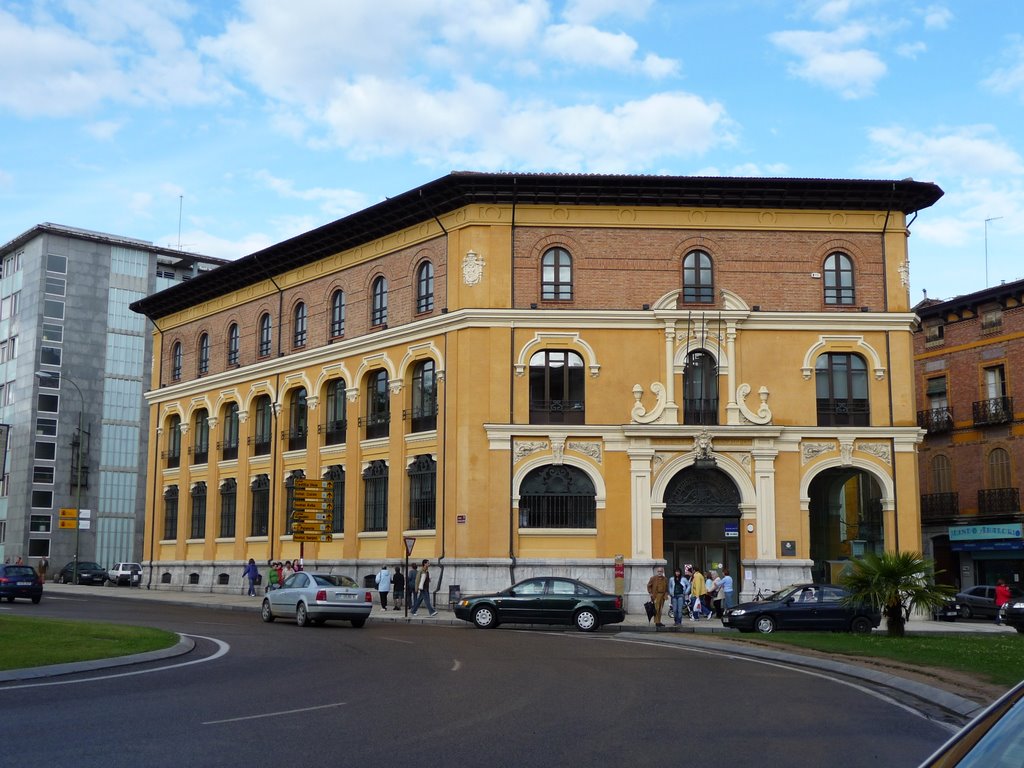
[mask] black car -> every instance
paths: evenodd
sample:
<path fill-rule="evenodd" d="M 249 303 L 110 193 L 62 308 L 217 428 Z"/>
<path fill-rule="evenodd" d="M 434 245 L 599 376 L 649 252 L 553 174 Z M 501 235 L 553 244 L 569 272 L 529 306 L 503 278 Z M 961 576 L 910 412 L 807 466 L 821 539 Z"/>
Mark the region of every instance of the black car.
<path fill-rule="evenodd" d="M 1020 683 L 989 706 L 921 764 L 918 768 L 999 768 L 1003 766 L 1021 766 L 1024 753 L 1024 683 Z"/>
<path fill-rule="evenodd" d="M 1018 597 L 1011 597 L 1011 600 L 1002 607 L 999 614 L 1001 621 L 1005 624 L 1014 628 L 1019 633 L 1024 634 L 1024 598 Z"/>
<path fill-rule="evenodd" d="M 454 612 L 457 618 L 471 622 L 480 628 L 493 628 L 503 623 L 550 624 L 571 624 L 581 631 L 593 631 L 603 624 L 622 623 L 626 617 L 621 597 L 603 592 L 581 581 L 560 577 L 537 577 L 524 580 L 498 593 L 464 598 L 457 603 Z"/>
<path fill-rule="evenodd" d="M 12 602 L 17 598 L 31 599 L 33 603 L 37 604 L 42 600 L 43 586 L 42 581 L 33 567 L 26 565 L 11 565 L 0 565 L 0 598 Z"/>
<path fill-rule="evenodd" d="M 783 589 L 758 602 L 744 603 L 726 610 L 722 619 L 723 626 L 737 629 L 742 632 L 756 631 L 766 634 L 779 630 L 825 630 L 867 633 L 880 625 L 881 613 L 867 605 L 859 606 L 848 604 L 849 592 L 841 586 L 830 584 L 796 584 Z"/>
<path fill-rule="evenodd" d="M 954 597 L 947 597 L 941 606 L 932 609 L 932 619 L 937 620 L 954 621 L 961 616 L 962 606 Z"/>
<path fill-rule="evenodd" d="M 84 561 L 78 563 L 77 572 L 77 581 L 75 581 L 75 564 L 72 560 L 58 572 L 55 580 L 59 583 L 70 583 L 74 581 L 79 584 L 93 584 L 104 585 L 108 578 L 107 571 L 97 563 Z"/>

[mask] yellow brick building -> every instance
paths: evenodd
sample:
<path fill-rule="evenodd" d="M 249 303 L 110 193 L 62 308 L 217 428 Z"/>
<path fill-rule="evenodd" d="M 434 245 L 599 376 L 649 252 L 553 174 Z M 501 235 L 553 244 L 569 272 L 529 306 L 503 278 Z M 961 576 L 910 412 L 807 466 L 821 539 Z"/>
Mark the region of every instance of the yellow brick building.
<path fill-rule="evenodd" d="M 934 204 L 943 192 L 930 182 L 454 173 L 135 303 L 155 326 L 146 550 L 156 582 L 178 588 L 237 589 L 243 562 L 292 559 L 361 577 L 404 561 L 406 537 L 416 538 L 412 557 L 435 560 L 435 588 L 476 592 L 540 573 L 570 574 L 611 590 L 616 558 L 621 558 L 625 594 L 638 597 L 655 563 L 729 566 L 743 595 L 805 578 L 831 579 L 848 559 L 871 550 L 921 547 L 916 447 L 921 439 L 914 406 L 907 216 Z M 319 536 L 310 534 L 300 488 L 320 479 L 333 483 Z"/>

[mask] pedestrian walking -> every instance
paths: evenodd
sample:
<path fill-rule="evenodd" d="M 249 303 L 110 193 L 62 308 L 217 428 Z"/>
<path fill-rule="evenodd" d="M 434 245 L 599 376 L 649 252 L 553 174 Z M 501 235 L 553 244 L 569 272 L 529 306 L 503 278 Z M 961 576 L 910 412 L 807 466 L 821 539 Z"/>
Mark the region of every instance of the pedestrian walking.
<path fill-rule="evenodd" d="M 726 610 L 735 605 L 734 598 L 734 583 L 729 571 L 728 567 L 723 567 L 721 581 L 721 592 L 723 596 L 723 610 Z"/>
<path fill-rule="evenodd" d="M 689 597 L 692 589 L 690 581 L 686 577 L 681 569 L 677 567 L 669 581 L 668 587 L 671 604 L 671 610 L 675 626 L 679 626 L 682 621 L 684 614 L 689 614 Z"/>
<path fill-rule="evenodd" d="M 431 600 L 430 589 L 429 559 L 423 559 L 418 574 L 416 584 L 417 585 L 415 601 L 412 610 L 410 614 L 415 616 L 421 604 L 425 603 L 430 616 L 437 616 L 438 612 L 434 607 Z"/>
<path fill-rule="evenodd" d="M 655 608 L 654 618 L 655 628 L 665 627 L 661 620 L 663 608 L 668 592 L 668 581 L 665 576 L 664 566 L 656 566 L 654 575 L 651 576 L 647 584 L 647 591 Z"/>
<path fill-rule="evenodd" d="M 41 581 L 44 582 L 46 581 L 48 566 L 48 559 L 45 557 L 41 557 L 39 562 L 38 569 L 38 573 Z"/>
<path fill-rule="evenodd" d="M 693 566 L 688 564 L 684 569 L 684 573 L 690 577 L 692 598 L 691 620 L 696 621 L 702 618 L 710 618 L 710 614 L 706 609 L 704 602 L 707 594 L 706 580 L 704 574 L 698 569 L 694 569 Z"/>
<path fill-rule="evenodd" d="M 417 564 L 412 564 L 410 567 L 406 576 L 406 604 L 411 608 L 412 608 L 416 595 L 416 586 L 418 578 Z"/>
<path fill-rule="evenodd" d="M 1003 579 L 998 579 L 995 589 L 995 598 L 996 614 L 995 623 L 998 625 L 1002 625 L 1001 608 L 1011 600 L 1011 595 L 1010 590 Z"/>
<path fill-rule="evenodd" d="M 721 602 L 723 597 L 721 591 L 721 580 L 716 570 L 712 569 L 709 573 L 706 579 L 706 583 L 708 590 L 709 604 L 709 608 L 717 618 L 722 618 Z"/>
<path fill-rule="evenodd" d="M 386 565 L 382 565 L 380 570 L 377 574 L 375 578 L 382 610 L 387 612 L 388 606 L 388 598 L 391 588 L 391 573 Z"/>
<path fill-rule="evenodd" d="M 403 599 L 405 595 L 405 579 L 400 566 L 396 565 L 392 577 L 392 594 L 395 604 L 394 609 L 399 612 L 403 607 Z"/>
<path fill-rule="evenodd" d="M 256 583 L 259 576 L 259 571 L 253 558 L 250 558 L 243 570 L 243 577 L 248 580 L 248 596 L 252 597 L 256 597 Z"/>

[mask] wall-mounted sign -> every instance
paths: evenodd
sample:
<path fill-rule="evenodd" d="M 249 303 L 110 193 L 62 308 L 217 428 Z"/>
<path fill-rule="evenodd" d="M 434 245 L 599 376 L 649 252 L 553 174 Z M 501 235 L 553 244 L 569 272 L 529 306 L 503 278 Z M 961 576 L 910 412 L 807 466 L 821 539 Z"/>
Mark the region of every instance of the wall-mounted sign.
<path fill-rule="evenodd" d="M 950 541 L 962 541 L 1004 539 L 1024 539 L 1024 531 L 1021 523 L 995 523 L 989 524 L 954 526 L 948 528 Z"/>
<path fill-rule="evenodd" d="M 732 523 L 728 522 L 724 524 L 724 538 L 739 538 L 739 523 L 737 522 Z"/>

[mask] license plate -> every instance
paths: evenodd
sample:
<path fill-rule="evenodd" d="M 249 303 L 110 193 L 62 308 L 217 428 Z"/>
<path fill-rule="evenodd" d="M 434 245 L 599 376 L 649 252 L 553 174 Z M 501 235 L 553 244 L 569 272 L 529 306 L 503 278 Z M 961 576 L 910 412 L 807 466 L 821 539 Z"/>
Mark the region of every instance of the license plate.
<path fill-rule="evenodd" d="M 32 582 L 28 581 L 19 581 L 18 583 L 17 581 L 17 586 L 32 586 Z"/>
<path fill-rule="evenodd" d="M 335 593 L 334 597 L 336 601 L 355 601 L 358 597 L 357 595 L 349 593 Z"/>

